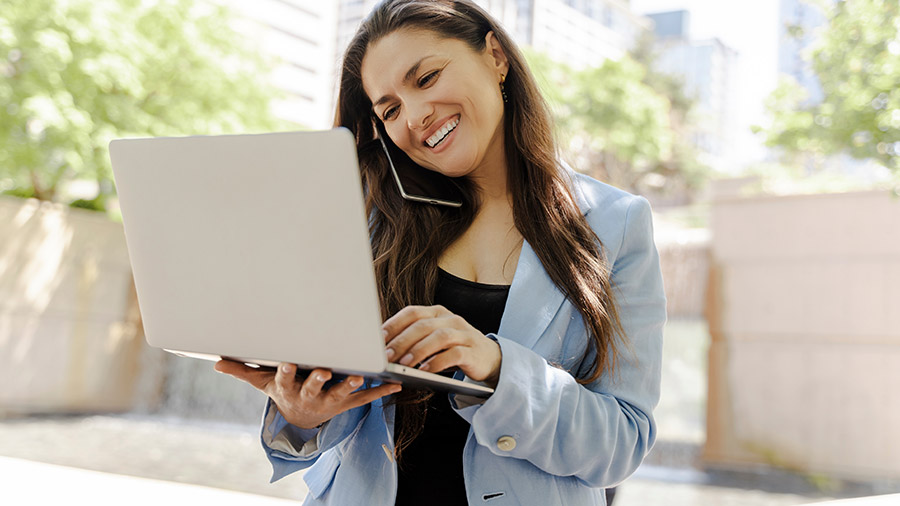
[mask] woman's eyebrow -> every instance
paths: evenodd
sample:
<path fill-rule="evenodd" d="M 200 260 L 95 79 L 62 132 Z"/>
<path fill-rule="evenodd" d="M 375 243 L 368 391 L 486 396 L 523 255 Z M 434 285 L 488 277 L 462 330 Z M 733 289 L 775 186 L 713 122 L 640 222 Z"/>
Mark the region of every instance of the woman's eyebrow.
<path fill-rule="evenodd" d="M 402 82 L 407 83 L 413 78 L 418 71 L 421 66 L 423 61 L 436 55 L 427 55 L 420 59 L 410 67 L 410 68 L 405 74 Z M 378 99 L 373 105 L 373 109 L 379 105 L 390 100 L 390 98 L 385 95 Z"/>

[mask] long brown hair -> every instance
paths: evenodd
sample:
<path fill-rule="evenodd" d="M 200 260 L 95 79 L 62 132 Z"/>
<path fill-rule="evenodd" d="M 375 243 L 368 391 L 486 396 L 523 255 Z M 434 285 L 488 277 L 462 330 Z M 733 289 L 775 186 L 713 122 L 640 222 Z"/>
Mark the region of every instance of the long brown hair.
<path fill-rule="evenodd" d="M 591 360 L 579 382 L 590 383 L 615 368 L 619 340 L 624 337 L 614 300 L 609 267 L 604 259 L 603 247 L 580 211 L 570 189 L 566 172 L 559 164 L 549 111 L 520 51 L 500 25 L 473 2 L 466 0 L 384 0 L 362 23 L 344 54 L 335 124 L 349 129 L 355 135 L 370 224 L 375 269 L 384 319 L 408 305 L 432 305 L 438 274 L 438 260 L 441 253 L 465 232 L 479 210 L 479 198 L 475 186 L 463 177 L 453 181 L 463 194 L 463 206 L 459 209 L 405 201 L 394 186 L 386 159 L 376 138 L 376 117 L 372 112 L 372 103 L 362 87 L 361 65 L 369 45 L 399 29 L 425 29 L 444 38 L 462 40 L 474 51 L 483 52 L 487 33 L 493 32 L 508 59 L 509 69 L 504 85 L 507 99 L 504 109 L 503 125 L 509 187 L 512 197 L 515 226 L 532 247 L 551 279 L 581 314 L 591 338 L 582 361 Z M 428 396 L 416 391 L 403 391 L 396 400 L 400 429 L 395 447 L 398 455 L 415 437 L 425 417 L 421 402 Z"/>

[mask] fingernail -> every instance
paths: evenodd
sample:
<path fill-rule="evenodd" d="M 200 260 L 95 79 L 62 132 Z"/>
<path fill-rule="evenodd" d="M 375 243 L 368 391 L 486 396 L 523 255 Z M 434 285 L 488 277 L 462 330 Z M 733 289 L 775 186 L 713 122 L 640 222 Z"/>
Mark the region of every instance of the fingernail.
<path fill-rule="evenodd" d="M 316 376 L 316 380 L 319 381 L 324 381 L 324 376 L 321 374 L 317 374 Z"/>
<path fill-rule="evenodd" d="M 424 371 L 428 371 L 429 367 L 429 363 L 427 362 L 418 367 L 418 369 Z"/>
<path fill-rule="evenodd" d="M 387 348 L 385 353 L 388 360 L 390 360 L 395 354 L 395 352 L 393 348 Z"/>
<path fill-rule="evenodd" d="M 386 338 L 388 334 L 388 331 L 386 329 L 382 329 L 382 332 L 383 338 Z"/>
<path fill-rule="evenodd" d="M 391 393 L 395 393 L 400 391 L 401 389 L 402 391 L 402 386 L 400 385 L 396 385 L 391 389 Z"/>
<path fill-rule="evenodd" d="M 350 386 L 354 387 L 354 388 L 359 386 L 361 384 L 361 380 L 357 378 L 354 378 L 349 381 Z"/>
<path fill-rule="evenodd" d="M 405 365 L 409 365 L 409 363 L 413 360 L 413 356 L 411 353 L 407 353 L 400 361 L 400 364 Z"/>
<path fill-rule="evenodd" d="M 290 373 L 290 365 L 286 364 L 284 365 L 282 365 L 282 371 L 285 373 Z"/>

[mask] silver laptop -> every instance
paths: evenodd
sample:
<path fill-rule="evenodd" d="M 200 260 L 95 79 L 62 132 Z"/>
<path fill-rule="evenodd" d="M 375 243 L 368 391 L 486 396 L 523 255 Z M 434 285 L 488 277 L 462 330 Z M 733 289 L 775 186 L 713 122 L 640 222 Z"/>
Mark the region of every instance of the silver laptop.
<path fill-rule="evenodd" d="M 350 374 L 484 397 L 493 393 L 490 388 L 386 361 L 380 313 L 354 139 L 346 128 L 327 131 L 115 140 L 110 143 L 110 153 L 145 334 L 150 345 L 184 356 L 214 360 L 225 358 L 269 368 L 286 361 L 307 369 L 323 366 L 339 374 Z"/>

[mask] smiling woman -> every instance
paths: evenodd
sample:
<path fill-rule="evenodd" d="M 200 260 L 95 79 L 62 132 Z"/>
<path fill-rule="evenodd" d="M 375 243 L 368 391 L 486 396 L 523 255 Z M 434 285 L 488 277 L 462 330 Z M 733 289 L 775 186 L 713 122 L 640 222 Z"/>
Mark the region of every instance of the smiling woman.
<path fill-rule="evenodd" d="M 479 180 L 505 179 L 502 131 L 503 104 L 499 87 L 500 77 L 508 71 L 507 58 L 493 32 L 488 32 L 482 42 L 485 50 L 474 53 L 470 46 L 461 40 L 444 38 L 429 30 L 404 29 L 393 32 L 370 45 L 361 67 L 364 89 L 368 97 L 379 97 L 373 103 L 373 113 L 383 124 L 392 141 L 420 166 L 453 177 L 469 176 Z"/>
<path fill-rule="evenodd" d="M 488 400 L 373 384 L 353 376 L 324 389 L 331 372 L 317 369 L 304 381 L 294 379 L 295 365 L 285 364 L 274 374 L 222 362 L 217 368 L 254 384 L 270 396 L 261 437 L 277 480 L 303 468 L 310 491 L 306 504 L 502 504 L 535 505 L 605 504 L 604 490 L 631 475 L 655 442 L 653 412 L 659 397 L 662 328 L 665 320 L 665 302 L 648 201 L 571 171 L 557 158 L 548 111 L 522 55 L 501 26 L 471 1 L 385 0 L 363 22 L 344 55 L 336 123 L 355 134 L 366 199 L 388 360 L 495 388 Z M 459 208 L 404 199 L 391 170 L 392 162 L 407 171 L 437 175 L 439 184 L 454 187 L 462 197 Z"/>

